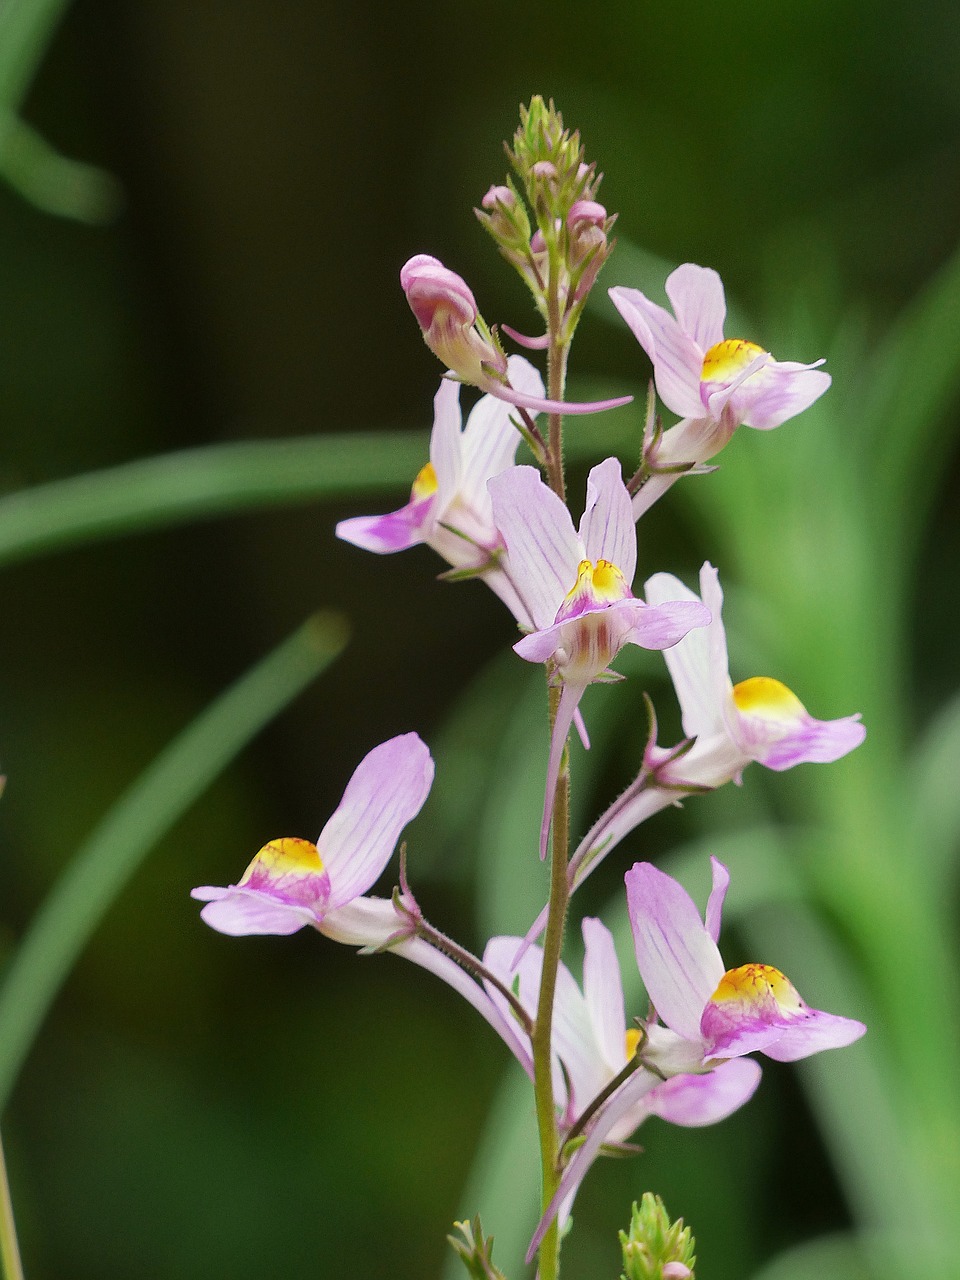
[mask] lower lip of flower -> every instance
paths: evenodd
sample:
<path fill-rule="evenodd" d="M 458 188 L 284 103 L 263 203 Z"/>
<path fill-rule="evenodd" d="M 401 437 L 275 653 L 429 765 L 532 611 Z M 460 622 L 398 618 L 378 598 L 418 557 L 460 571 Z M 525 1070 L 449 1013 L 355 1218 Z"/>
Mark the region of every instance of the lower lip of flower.
<path fill-rule="evenodd" d="M 758 963 L 752 963 L 726 971 L 711 999 L 711 1003 L 722 1004 L 735 1001 L 750 1006 L 762 1007 L 773 1001 L 782 1013 L 800 1013 L 803 1008 L 802 1002 L 794 986 L 783 973 L 772 966 Z"/>
<path fill-rule="evenodd" d="M 759 345 L 743 339 L 726 339 L 709 348 L 704 356 L 701 374 L 701 382 L 728 384 L 759 356 L 767 354 Z"/>
<path fill-rule="evenodd" d="M 753 677 L 737 684 L 733 689 L 734 704 L 740 713 L 775 723 L 789 724 L 803 720 L 806 715 L 804 706 L 792 691 L 780 681 L 770 677 Z"/>

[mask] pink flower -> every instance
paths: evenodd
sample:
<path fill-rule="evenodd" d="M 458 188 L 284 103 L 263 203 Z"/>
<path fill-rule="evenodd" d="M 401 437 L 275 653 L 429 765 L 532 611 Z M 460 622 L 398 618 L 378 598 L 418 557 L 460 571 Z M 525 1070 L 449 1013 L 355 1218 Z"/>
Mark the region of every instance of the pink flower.
<path fill-rule="evenodd" d="M 597 402 L 575 404 L 550 400 L 512 386 L 506 357 L 493 333 L 480 316 L 473 294 L 463 279 L 430 255 L 416 255 L 401 269 L 400 282 L 421 329 L 427 346 L 459 380 L 479 387 L 492 396 L 532 412 L 569 413 L 591 413 L 629 403 L 632 397 L 620 397 Z"/>
<path fill-rule="evenodd" d="M 192 890 L 192 896 L 207 903 L 200 915 L 208 925 L 225 934 L 291 934 L 308 925 L 341 940 L 343 931 L 363 930 L 364 910 L 356 905 L 386 868 L 403 828 L 416 816 L 429 793 L 435 770 L 428 748 L 414 732 L 385 741 L 366 755 L 351 777 L 338 808 L 325 825 L 316 843 L 297 838 L 274 839 L 260 850 L 237 884 L 224 887 L 205 886 Z M 373 937 L 361 936 L 356 945 L 379 945 L 384 940 L 375 929 Z"/>
<path fill-rule="evenodd" d="M 605 674 L 610 663 L 627 642 L 649 649 L 663 649 L 677 643 L 692 628 L 705 626 L 711 615 L 698 600 L 662 601 L 655 607 L 635 597 L 630 587 L 636 566 L 636 535 L 630 502 L 617 459 L 611 458 L 591 470 L 588 480 L 586 508 L 577 532 L 566 506 L 544 483 L 534 467 L 516 467 L 489 482 L 495 521 L 507 547 L 507 572 L 536 629 L 513 647 L 527 661 L 548 663 L 562 691 L 552 737 L 540 847 L 544 856 L 561 755 L 577 706 L 588 684 Z"/>
<path fill-rule="evenodd" d="M 686 752 L 649 745 L 640 776 L 596 822 L 572 857 L 570 865 L 571 887 L 575 888 L 630 831 L 653 814 L 675 802 L 685 790 L 713 789 L 731 781 L 740 782 L 743 770 L 753 761 L 779 772 L 805 762 L 831 763 L 862 744 L 867 733 L 857 714 L 826 721 L 815 719 L 786 685 L 770 677 L 754 677 L 734 685 L 730 679 L 726 640 L 722 617 L 723 596 L 716 568 L 705 562 L 700 572 L 700 598 L 671 574 L 657 573 L 645 583 L 645 594 L 650 604 L 676 600 L 701 601 L 710 610 L 711 624 L 690 633 L 664 655 L 681 706 L 683 731 L 694 743 Z"/>
<path fill-rule="evenodd" d="M 425 542 L 456 569 L 480 574 L 522 623 L 530 624 L 514 591 L 497 562 L 504 545 L 494 523 L 487 481 L 512 466 L 521 436 L 511 417 L 512 406 L 487 394 L 471 410 L 465 427 L 461 426 L 458 383 L 443 379 L 435 399 L 434 423 L 430 443 L 430 460 L 415 478 L 407 505 L 383 516 L 357 517 L 339 522 L 336 531 L 340 538 L 378 554 L 388 554 Z M 511 385 L 536 397 L 543 389 L 540 373 L 521 356 L 512 356 L 507 363 Z"/>
<path fill-rule="evenodd" d="M 610 297 L 653 363 L 656 386 L 662 401 L 683 420 L 664 434 L 649 461 L 660 474 L 652 476 L 634 497 L 635 515 L 640 516 L 685 468 L 697 467 L 722 449 L 739 424 L 768 431 L 804 410 L 828 389 L 832 378 L 818 369 L 823 360 L 808 365 L 777 361 L 759 345 L 740 338 L 723 338 L 726 308 L 722 283 L 717 272 L 689 263 L 679 267 L 667 278 L 666 291 L 675 315 L 648 299 L 641 291 L 620 286 L 610 289 Z"/>
<path fill-rule="evenodd" d="M 703 922 L 692 899 L 676 881 L 648 863 L 637 863 L 626 875 L 627 897 L 638 968 L 649 998 L 660 1020 L 646 1023 L 642 1059 L 648 1068 L 668 1078 L 663 1090 L 676 1087 L 666 1106 L 678 1109 L 692 1124 L 700 1106 L 717 1120 L 750 1098 L 759 1080 L 759 1067 L 739 1060 L 757 1050 L 778 1061 L 794 1061 L 826 1049 L 848 1046 L 866 1032 L 862 1022 L 810 1008 L 782 972 L 766 964 L 748 964 L 726 971 L 717 946 L 729 874 L 723 865 L 712 858 L 713 885 Z M 643 1098 L 652 1095 L 646 1072 L 638 1070 L 608 1099 L 591 1120 L 585 1143 L 574 1153 L 530 1246 L 529 1261 L 554 1215 L 565 1210 L 599 1150 Z"/>

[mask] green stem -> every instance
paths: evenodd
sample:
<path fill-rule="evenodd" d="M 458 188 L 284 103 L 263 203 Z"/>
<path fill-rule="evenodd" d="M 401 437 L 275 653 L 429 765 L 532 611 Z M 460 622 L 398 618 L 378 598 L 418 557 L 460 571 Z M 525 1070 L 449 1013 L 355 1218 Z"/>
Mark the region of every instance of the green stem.
<path fill-rule="evenodd" d="M 548 397 L 553 400 L 562 401 L 565 389 L 567 361 L 569 352 L 569 341 L 563 338 L 559 299 L 559 283 L 560 267 L 558 249 L 554 243 L 551 248 L 547 301 L 547 317 L 550 340 L 548 348 Z M 560 413 L 550 413 L 549 418 L 549 433 L 547 463 L 547 476 L 549 484 L 562 501 L 566 501 L 563 449 L 563 419 Z"/>
<path fill-rule="evenodd" d="M 552 1025 L 557 976 L 560 960 L 569 894 L 567 876 L 569 849 L 569 771 L 565 761 L 561 765 L 553 809 L 551 879 L 548 918 L 543 946 L 543 962 L 536 1021 L 532 1039 L 534 1066 L 534 1087 L 542 1171 L 542 1211 L 547 1209 L 559 1185 L 559 1142 L 552 1076 Z M 541 1242 L 539 1258 L 539 1280 L 555 1280 L 559 1273 L 559 1231 L 555 1217 Z M 559 689 L 550 689 L 551 729 L 555 721 L 559 700 Z"/>
<path fill-rule="evenodd" d="M 2 1141 L 0 1139 L 0 1256 L 4 1280 L 23 1280 L 23 1272 L 18 1245 L 11 1198 Z"/>

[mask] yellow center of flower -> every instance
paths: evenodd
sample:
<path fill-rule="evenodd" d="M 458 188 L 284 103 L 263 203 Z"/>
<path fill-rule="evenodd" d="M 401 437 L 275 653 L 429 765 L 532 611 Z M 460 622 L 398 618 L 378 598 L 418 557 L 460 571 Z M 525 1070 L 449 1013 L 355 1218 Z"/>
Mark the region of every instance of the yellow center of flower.
<path fill-rule="evenodd" d="M 724 975 L 712 997 L 712 1002 L 738 1001 L 750 1004 L 765 1004 L 771 997 L 783 1012 L 800 1012 L 803 1007 L 796 989 L 782 972 L 771 966 L 758 963 L 750 963 L 728 971 Z"/>
<path fill-rule="evenodd" d="M 427 462 L 421 469 L 414 480 L 410 494 L 413 499 L 421 500 L 431 496 L 437 491 L 438 483 L 435 468 L 431 462 Z"/>
<path fill-rule="evenodd" d="M 626 1057 L 629 1062 L 636 1053 L 643 1039 L 643 1032 L 638 1028 L 631 1028 L 626 1031 L 625 1036 L 625 1043 Z"/>
<path fill-rule="evenodd" d="M 584 596 L 588 596 L 599 603 L 610 603 L 624 599 L 629 595 L 629 588 L 620 569 L 610 561 L 603 559 L 598 560 L 595 565 L 591 560 L 584 559 L 579 563 L 577 581 L 565 597 L 565 603 L 572 602 Z"/>
<path fill-rule="evenodd" d="M 289 875 L 322 874 L 324 869 L 318 848 L 313 842 L 300 838 L 281 838 L 269 842 L 257 854 L 245 871 L 240 884 L 246 883 L 255 871 L 274 879 Z"/>
<path fill-rule="evenodd" d="M 734 703 L 741 713 L 777 722 L 792 721 L 802 718 L 805 714 L 804 706 L 792 691 L 778 680 L 768 677 L 753 677 L 737 684 L 733 690 Z"/>
<path fill-rule="evenodd" d="M 741 339 L 726 339 L 711 347 L 705 354 L 702 367 L 701 380 L 707 382 L 729 382 L 739 375 L 757 357 L 765 354 L 764 350 L 754 343 Z"/>

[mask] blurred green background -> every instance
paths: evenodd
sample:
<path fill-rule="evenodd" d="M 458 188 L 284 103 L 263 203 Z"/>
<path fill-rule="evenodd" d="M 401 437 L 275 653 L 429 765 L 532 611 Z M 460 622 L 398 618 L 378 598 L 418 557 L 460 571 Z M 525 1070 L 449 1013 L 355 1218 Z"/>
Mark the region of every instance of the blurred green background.
<path fill-rule="evenodd" d="M 631 860 L 672 854 L 703 900 L 708 850 L 734 863 L 729 962 L 760 958 L 784 967 L 810 1001 L 870 1021 L 868 1042 L 804 1072 L 771 1063 L 757 1099 L 726 1124 L 698 1133 L 649 1124 L 642 1158 L 596 1168 L 582 1191 L 567 1269 L 571 1277 L 619 1275 L 616 1234 L 642 1190 L 655 1189 L 697 1232 L 703 1280 L 903 1275 L 906 1262 L 957 1257 L 946 1207 L 960 1190 L 955 912 L 960 673 L 955 642 L 960 354 L 960 45 L 952 0 L 810 3 L 724 11 L 707 4 L 402 5 L 84 0 L 67 8 L 9 0 L 0 15 L 0 102 L 38 131 L 23 138 L 3 116 L 0 145 L 0 380 L 6 425 L 0 449 L 0 535 L 5 607 L 0 668 L 0 759 L 9 781 L 0 809 L 0 963 L 8 965 L 43 899 L 99 821 L 176 735 L 318 607 L 345 615 L 352 635 L 344 655 L 260 733 L 153 850 L 107 913 L 46 1019 L 1 1118 L 26 1267 L 31 1280 L 194 1277 L 440 1276 L 451 1222 L 480 1208 L 510 1274 L 534 1218 L 518 1186 L 529 1144 L 506 1051 L 450 991 L 388 956 L 361 960 L 321 938 L 227 940 L 199 925 L 190 886 L 232 881 L 269 837 L 317 834 L 360 756 L 382 738 L 416 727 L 438 755 L 438 784 L 410 835 L 412 877 L 431 919 L 477 949 L 490 932 L 524 929 L 545 891 L 533 849 L 542 766 L 539 679 L 506 653 L 513 623 L 482 587 L 438 585 L 430 552 L 374 559 L 333 539 L 335 520 L 401 504 L 411 441 L 369 448 L 363 478 L 322 503 L 326 460 L 303 451 L 304 480 L 234 501 L 240 511 L 108 537 L 30 544 L 18 491 L 174 450 L 339 433 L 426 430 L 438 375 L 396 282 L 406 257 L 428 251 L 469 278 L 486 319 L 531 328 L 531 307 L 470 213 L 506 168 L 501 145 L 532 92 L 554 97 L 607 177 L 601 192 L 623 242 L 601 281 L 654 287 L 658 259 L 715 265 L 762 343 L 784 358 L 827 357 L 836 382 L 827 403 L 766 438 L 741 430 L 715 478 L 678 485 L 643 524 L 640 575 L 718 563 L 726 585 L 735 679 L 763 670 L 784 679 L 823 717 L 863 710 L 870 734 L 859 755 L 830 769 L 761 776 L 654 820 L 589 882 L 580 908 L 604 912 Z M 627 689 L 592 691 L 593 757 L 581 756 L 581 827 L 634 771 L 643 734 L 639 689 L 653 693 L 668 739 L 678 720 L 659 664 L 640 662 Z M 642 389 L 649 371 L 641 352 L 605 302 L 582 324 L 572 390 Z M 635 453 L 638 410 L 576 423 L 578 459 L 591 458 L 590 432 L 613 431 Z M 135 480 L 124 476 L 76 501 L 90 523 Z M 472 1160 L 491 1107 L 501 1146 Z"/>

